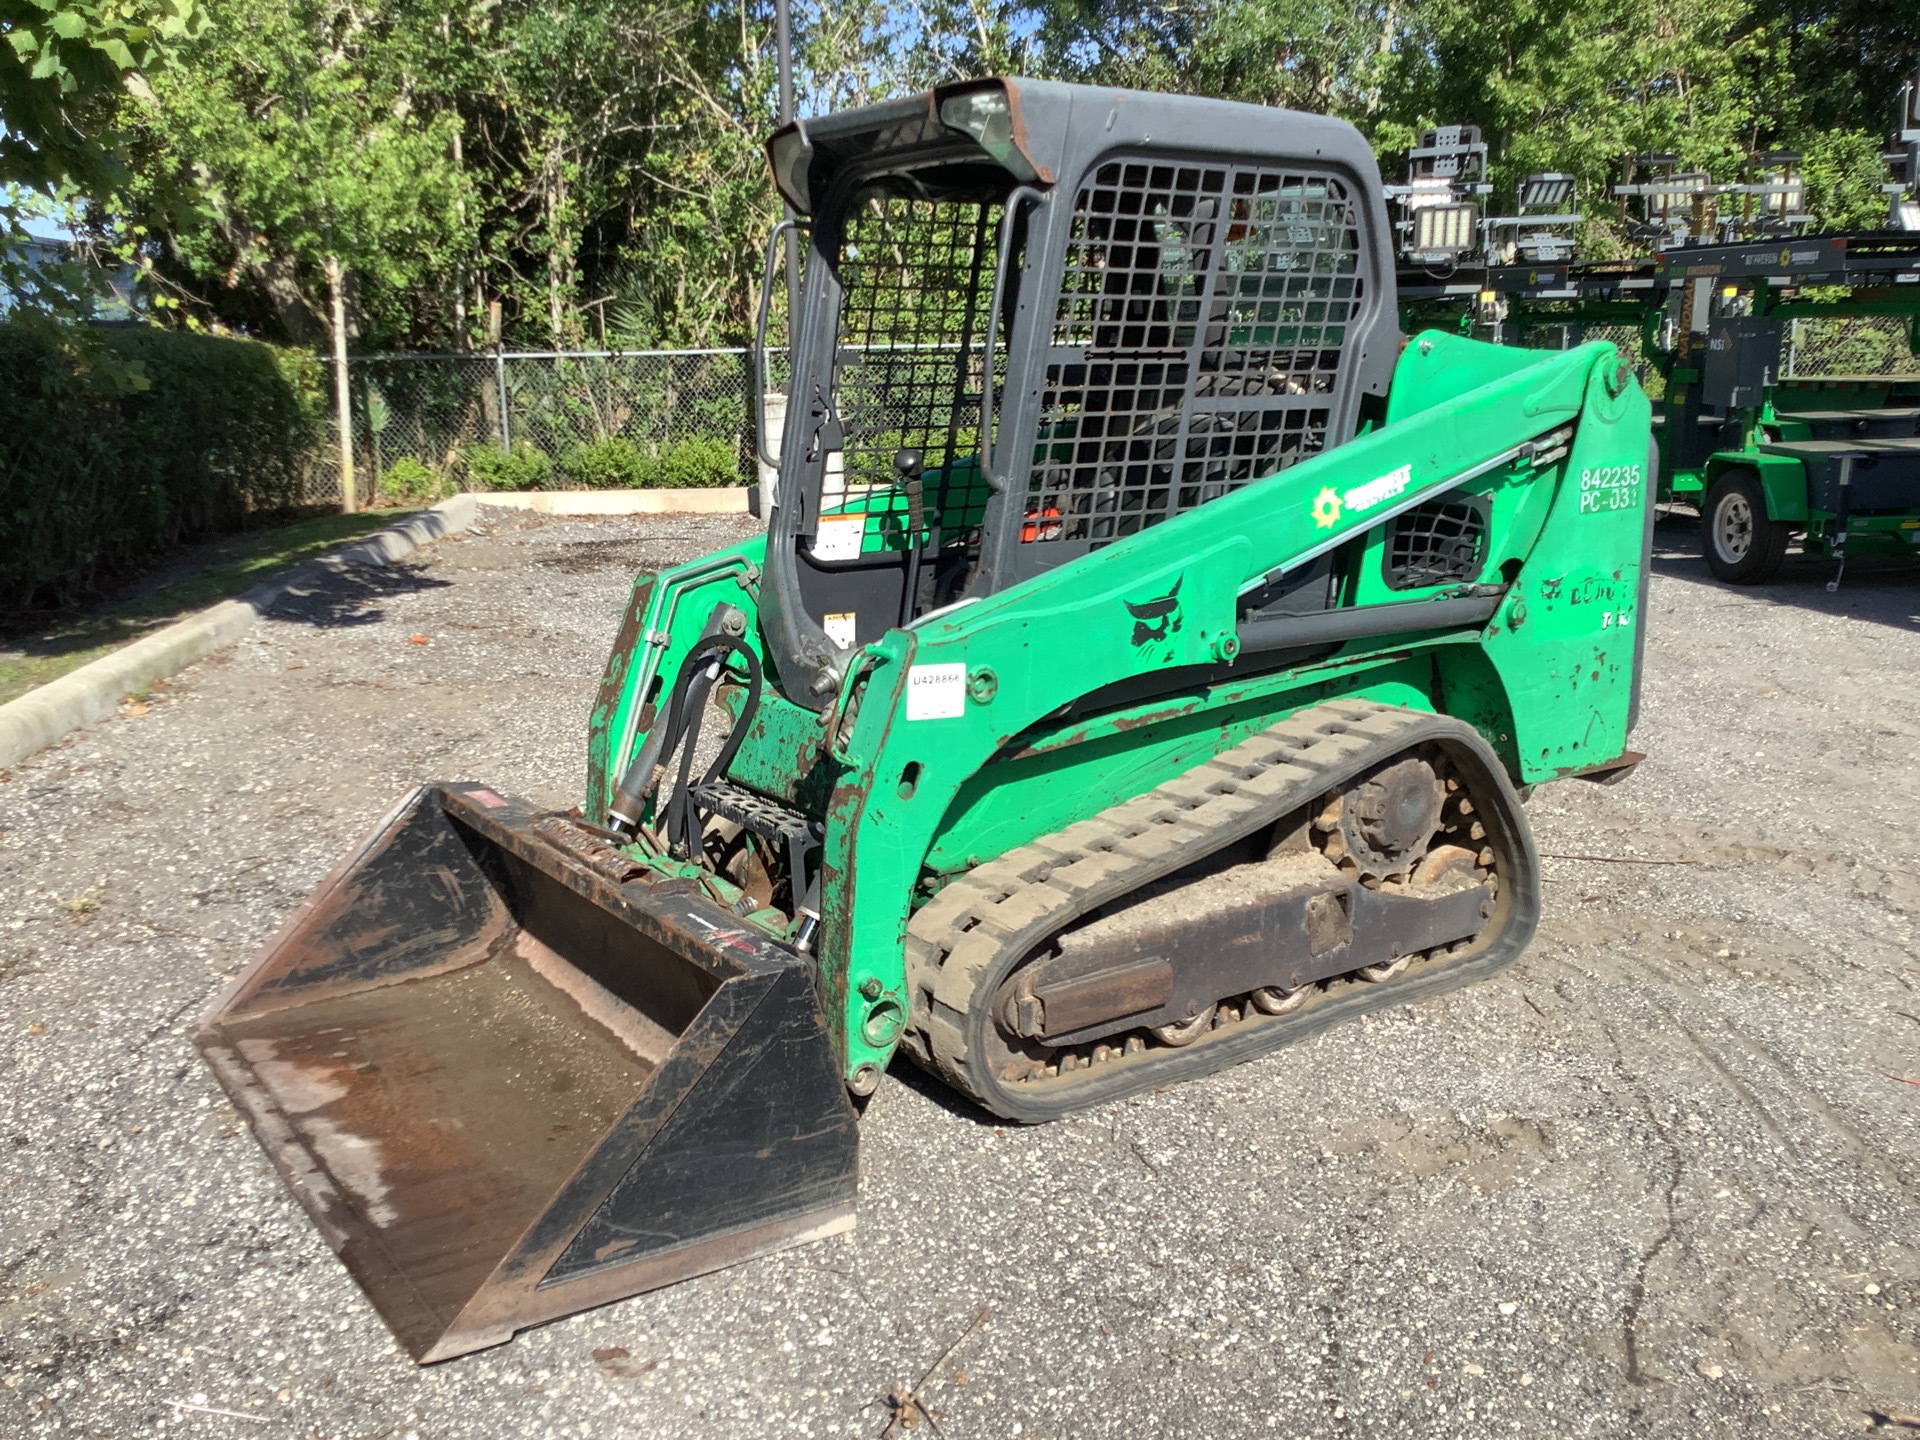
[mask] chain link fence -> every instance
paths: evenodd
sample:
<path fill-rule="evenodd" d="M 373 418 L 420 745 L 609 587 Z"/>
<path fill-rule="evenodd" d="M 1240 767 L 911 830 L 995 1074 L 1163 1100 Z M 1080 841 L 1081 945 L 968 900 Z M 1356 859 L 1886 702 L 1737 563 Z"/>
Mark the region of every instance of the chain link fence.
<path fill-rule="evenodd" d="M 1562 350 L 1593 341 L 1604 340 L 1612 343 L 1623 361 L 1633 370 L 1642 385 L 1653 399 L 1658 400 L 1664 395 L 1664 379 L 1655 365 L 1649 364 L 1640 327 L 1629 324 L 1581 324 L 1568 322 L 1529 326 L 1519 332 L 1519 343 L 1527 348 Z"/>
<path fill-rule="evenodd" d="M 567 461 L 595 442 L 618 438 L 654 458 L 686 442 L 715 442 L 735 456 L 741 484 L 753 476 L 753 375 L 749 351 L 730 349 L 664 351 L 505 352 L 490 354 L 390 354 L 350 358 L 354 463 L 362 500 L 376 494 L 397 463 L 413 461 L 464 486 L 468 455 L 477 447 L 536 452 L 555 463 L 555 484 L 566 484 Z M 1920 363 L 1909 342 L 1912 321 L 1897 317 L 1794 319 L 1783 339 L 1782 378 L 1920 377 Z M 1527 328 L 1519 339 L 1528 347 L 1557 349 L 1599 338 L 1612 342 L 1658 399 L 1661 378 L 1642 352 L 1642 334 L 1636 326 L 1552 324 Z M 306 477 L 304 499 L 312 505 L 337 502 L 341 493 L 338 440 L 315 457 Z M 777 354 L 773 384 L 780 387 L 783 357 Z"/>
<path fill-rule="evenodd" d="M 1904 317 L 1802 318 L 1790 321 L 1783 345 L 1782 376 L 1791 379 L 1856 378 L 1920 378 L 1920 356 L 1916 356 L 1910 343 L 1912 320 Z"/>
<path fill-rule="evenodd" d="M 1910 342 L 1912 320 L 1904 317 L 1817 317 L 1790 320 L 1782 339 L 1780 376 L 1783 380 L 1920 378 L 1920 356 L 1916 356 Z M 1664 390 L 1657 369 L 1647 364 L 1640 329 L 1628 325 L 1547 324 L 1522 331 L 1521 343 L 1531 348 L 1562 349 L 1590 340 L 1609 339 L 1657 400 Z"/>
<path fill-rule="evenodd" d="M 505 352 L 489 354 L 387 354 L 349 358 L 354 468 L 362 499 L 377 492 L 398 463 L 414 462 L 465 485 L 468 456 L 478 448 L 537 452 L 554 462 L 562 485 L 568 460 L 596 442 L 623 439 L 648 458 L 665 455 L 686 442 L 718 442 L 736 456 L 740 484 L 752 475 L 753 380 L 750 353 L 743 349 L 633 352 Z M 341 497 L 337 436 L 308 472 L 305 500 L 318 505 Z"/>
<path fill-rule="evenodd" d="M 1602 324 L 1583 327 L 1579 341 L 1605 340 L 1611 342 L 1624 363 L 1632 370 L 1649 397 L 1657 402 L 1664 398 L 1666 382 L 1654 356 L 1649 356 L 1641 327 L 1631 324 Z"/>

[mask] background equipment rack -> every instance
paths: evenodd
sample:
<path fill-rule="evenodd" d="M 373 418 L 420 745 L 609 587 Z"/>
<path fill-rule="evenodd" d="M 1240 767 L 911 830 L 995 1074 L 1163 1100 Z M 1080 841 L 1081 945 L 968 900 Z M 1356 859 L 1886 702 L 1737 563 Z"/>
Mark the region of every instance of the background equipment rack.
<path fill-rule="evenodd" d="M 1631 204 L 1626 233 L 1648 249 L 1632 258 L 1588 262 L 1574 256 L 1570 181 L 1549 215 L 1536 205 L 1555 175 L 1522 181 L 1520 215 L 1486 218 L 1485 148 L 1472 126 L 1439 127 L 1410 154 L 1409 185 L 1388 190 L 1403 207 L 1399 280 L 1404 329 L 1447 326 L 1505 343 L 1551 348 L 1577 343 L 1597 327 L 1621 327 L 1635 333 L 1642 379 L 1655 396 L 1661 499 L 1700 511 L 1703 555 L 1715 575 L 1735 583 L 1763 583 L 1778 570 L 1796 533 L 1804 552 L 1832 557 L 1836 587 L 1848 554 L 1920 553 L 1920 363 L 1908 374 L 1794 375 L 1781 357 L 1795 322 L 1871 317 L 1905 321 L 1906 349 L 1920 355 L 1920 76 L 1903 92 L 1901 122 L 1890 153 L 1888 230 L 1808 235 L 1798 154 L 1757 153 L 1739 184 L 1714 185 L 1703 172 L 1682 172 L 1674 155 L 1637 155 L 1616 194 Z M 1479 244 L 1416 249 L 1440 228 L 1425 213 L 1471 205 Z M 1520 254 L 1529 224 L 1551 238 Z"/>

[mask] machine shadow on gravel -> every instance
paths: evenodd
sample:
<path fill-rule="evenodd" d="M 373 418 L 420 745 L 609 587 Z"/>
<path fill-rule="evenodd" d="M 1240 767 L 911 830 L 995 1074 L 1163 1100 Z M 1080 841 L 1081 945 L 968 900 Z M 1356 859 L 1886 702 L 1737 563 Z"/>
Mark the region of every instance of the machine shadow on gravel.
<path fill-rule="evenodd" d="M 386 618 L 386 610 L 379 602 L 396 596 L 448 588 L 451 582 L 428 575 L 422 565 L 392 565 L 381 568 L 330 572 L 324 579 L 291 587 L 269 611 L 274 619 L 304 623 L 320 628 L 354 628 L 377 624 Z"/>
<path fill-rule="evenodd" d="M 984 1129 L 1007 1128 L 1008 1122 L 961 1095 L 916 1065 L 907 1063 L 890 1065 L 887 1072 L 888 1078 L 954 1117 Z"/>

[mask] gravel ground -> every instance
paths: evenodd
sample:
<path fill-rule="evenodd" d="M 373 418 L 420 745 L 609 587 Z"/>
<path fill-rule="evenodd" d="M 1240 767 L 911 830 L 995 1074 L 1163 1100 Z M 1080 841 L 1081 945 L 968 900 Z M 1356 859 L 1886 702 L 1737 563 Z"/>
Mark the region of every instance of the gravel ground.
<path fill-rule="evenodd" d="M 1692 524 L 1662 524 L 1640 745 L 1652 756 L 1625 785 L 1545 787 L 1530 806 L 1547 862 L 1547 913 L 1537 945 L 1504 978 L 1191 1084 L 1040 1129 L 1003 1129 L 956 1110 L 901 1062 L 864 1120 L 860 1227 L 851 1235 L 531 1331 L 508 1346 L 422 1371 L 402 1355 L 276 1178 L 183 1035 L 183 1026 L 402 788 L 423 779 L 484 778 L 546 805 L 572 803 L 584 768 L 583 720 L 633 571 L 707 550 L 749 523 L 731 518 L 564 522 L 499 515 L 415 565 L 303 597 L 156 696 L 23 765 L 0 789 L 0 1434 L 341 1437 L 881 1435 L 890 1390 L 918 1382 L 945 1436 L 1833 1435 L 1920 1413 L 1920 1084 L 1920 907 L 1920 570 L 1857 564 L 1836 596 L 1813 561 L 1761 592 L 1715 586 L 1691 558 Z"/>

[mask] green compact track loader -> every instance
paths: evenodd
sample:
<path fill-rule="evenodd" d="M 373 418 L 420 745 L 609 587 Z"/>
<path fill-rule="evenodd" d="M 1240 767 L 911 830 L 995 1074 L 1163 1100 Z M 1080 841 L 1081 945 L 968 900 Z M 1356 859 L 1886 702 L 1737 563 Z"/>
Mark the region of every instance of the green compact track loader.
<path fill-rule="evenodd" d="M 429 785 L 402 799 L 200 1022 L 198 1043 L 287 1181 L 415 1358 L 432 1361 L 502 1341 L 522 1327 L 847 1228 L 854 1218 L 858 1108 L 900 1053 L 999 1117 L 1038 1123 L 1256 1056 L 1337 1023 L 1491 976 L 1525 948 L 1539 917 L 1540 874 L 1521 799 L 1539 781 L 1622 774 L 1636 704 L 1654 487 L 1648 401 L 1606 343 L 1551 354 L 1398 331 L 1390 231 L 1374 156 L 1347 124 L 1242 104 L 990 79 L 789 125 L 767 147 L 805 249 L 766 535 L 637 581 L 593 712 L 583 805 L 544 815 L 482 784 Z"/>

